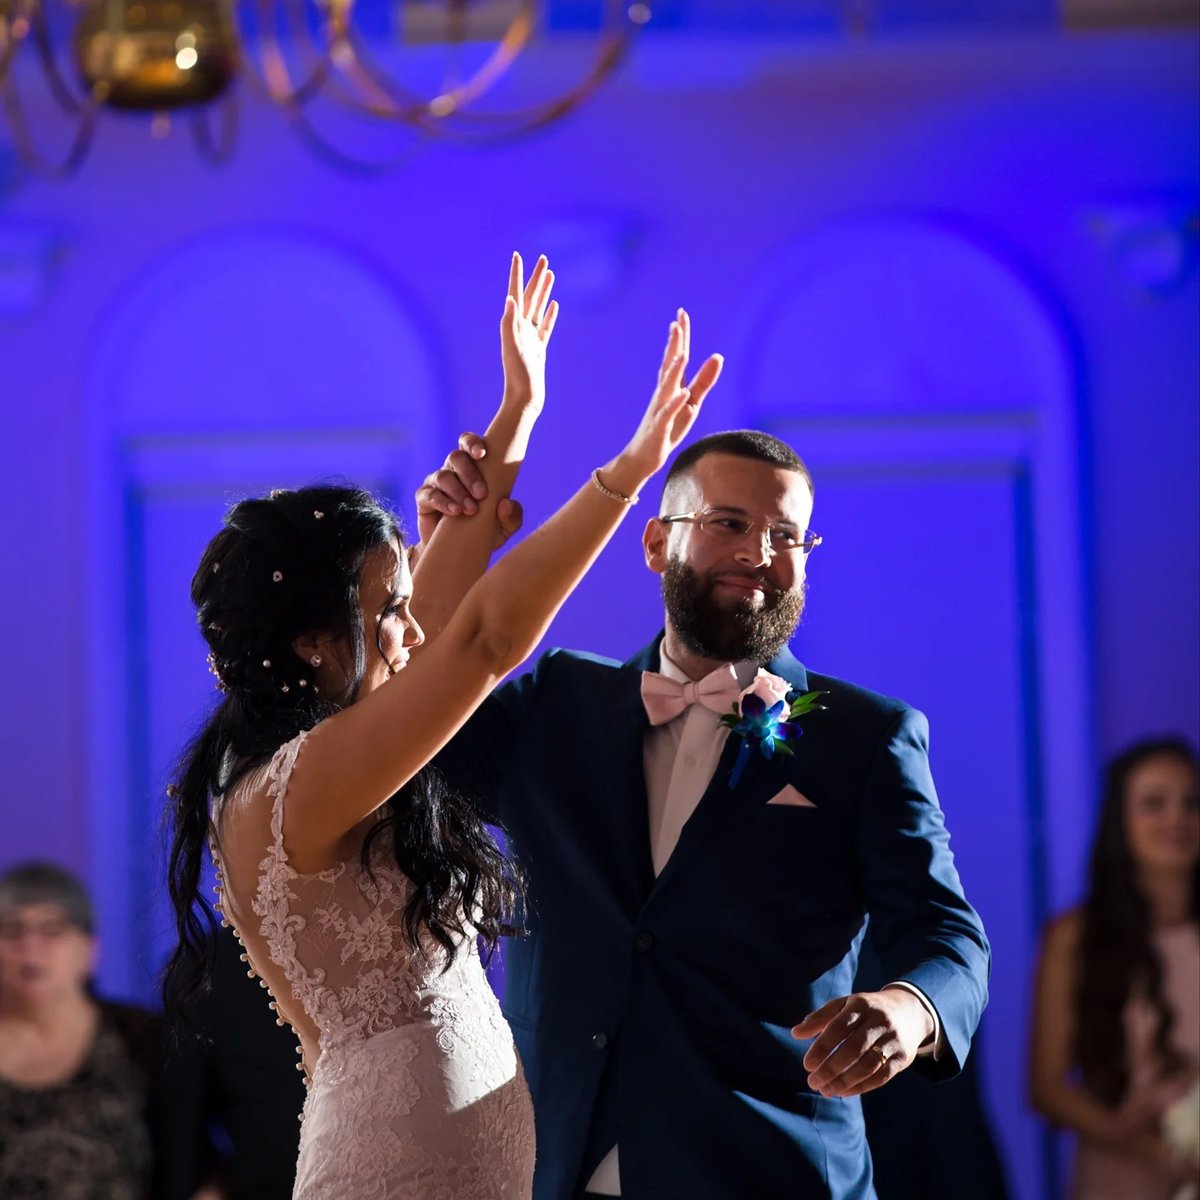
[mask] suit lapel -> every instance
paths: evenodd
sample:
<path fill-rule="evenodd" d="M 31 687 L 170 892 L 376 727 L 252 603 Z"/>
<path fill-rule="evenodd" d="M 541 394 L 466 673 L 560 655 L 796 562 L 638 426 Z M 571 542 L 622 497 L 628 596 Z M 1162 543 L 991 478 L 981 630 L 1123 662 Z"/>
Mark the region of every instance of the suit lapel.
<path fill-rule="evenodd" d="M 630 890 L 631 913 L 639 911 L 651 889 L 654 879 L 649 837 L 649 824 L 644 762 L 645 735 L 649 724 L 641 697 L 641 672 L 657 668 L 660 636 L 624 664 L 617 675 L 610 705 L 602 717 L 602 753 L 593 766 L 606 774 L 608 782 L 603 790 L 611 799 L 614 840 L 620 872 L 629 871 L 626 882 Z"/>

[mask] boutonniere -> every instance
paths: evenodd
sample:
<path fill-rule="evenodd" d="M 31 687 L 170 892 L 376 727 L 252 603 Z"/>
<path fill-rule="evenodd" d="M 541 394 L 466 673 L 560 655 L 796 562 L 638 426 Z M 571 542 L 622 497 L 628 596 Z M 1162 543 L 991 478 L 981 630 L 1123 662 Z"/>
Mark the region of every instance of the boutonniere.
<path fill-rule="evenodd" d="M 730 777 L 730 788 L 736 787 L 754 750 L 758 750 L 763 757 L 771 761 L 776 754 L 793 756 L 792 743 L 797 742 L 804 732 L 797 720 L 809 713 L 827 708 L 818 701 L 826 692 L 816 691 L 801 695 L 791 692 L 768 707 L 763 698 L 753 692 L 746 693 L 720 721 L 743 740 Z"/>

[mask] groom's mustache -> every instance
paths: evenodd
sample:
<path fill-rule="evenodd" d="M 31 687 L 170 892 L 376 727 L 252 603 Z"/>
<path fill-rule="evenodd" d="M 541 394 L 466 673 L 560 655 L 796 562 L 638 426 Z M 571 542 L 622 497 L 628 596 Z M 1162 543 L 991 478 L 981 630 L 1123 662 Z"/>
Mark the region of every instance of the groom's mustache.
<path fill-rule="evenodd" d="M 727 582 L 735 582 L 761 588 L 768 595 L 777 595 L 783 590 L 760 573 L 723 570 L 706 573 L 705 580 L 709 587 L 716 583 Z"/>

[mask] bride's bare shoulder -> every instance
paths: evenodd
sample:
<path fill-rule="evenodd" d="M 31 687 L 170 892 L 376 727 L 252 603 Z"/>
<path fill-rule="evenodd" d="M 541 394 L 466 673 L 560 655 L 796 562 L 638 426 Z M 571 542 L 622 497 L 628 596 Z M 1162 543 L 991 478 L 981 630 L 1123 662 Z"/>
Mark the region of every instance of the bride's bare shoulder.
<path fill-rule="evenodd" d="M 295 764 L 307 733 L 303 732 L 282 745 L 271 755 L 253 762 L 230 760 L 226 777 L 232 781 L 222 794 L 214 798 L 212 818 L 218 833 L 247 821 L 260 821 L 268 818 L 287 790 Z"/>

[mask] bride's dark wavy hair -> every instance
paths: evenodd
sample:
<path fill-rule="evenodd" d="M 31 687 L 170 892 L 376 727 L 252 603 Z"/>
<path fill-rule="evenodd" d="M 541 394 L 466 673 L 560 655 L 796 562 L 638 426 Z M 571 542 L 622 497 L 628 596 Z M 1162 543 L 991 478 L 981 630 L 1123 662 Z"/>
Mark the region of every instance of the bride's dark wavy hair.
<path fill-rule="evenodd" d="M 1124 1098 L 1130 1081 L 1123 1011 L 1132 995 L 1142 995 L 1155 1013 L 1154 1050 L 1168 1070 L 1180 1067 L 1185 1061 L 1173 1039 L 1173 1016 L 1164 996 L 1164 968 L 1154 943 L 1150 907 L 1140 883 L 1125 829 L 1127 792 L 1132 775 L 1148 761 L 1166 756 L 1198 772 L 1197 756 L 1190 744 L 1179 738 L 1139 741 L 1106 766 L 1103 800 L 1091 856 L 1088 890 L 1083 904 L 1075 1003 L 1074 1057 L 1087 1089 L 1102 1102 L 1115 1106 Z M 1200 919 L 1200 866 L 1197 862 L 1192 871 L 1188 911 L 1191 922 Z"/>
<path fill-rule="evenodd" d="M 210 833 L 210 804 L 282 745 L 357 699 L 366 668 L 366 636 L 358 596 L 363 566 L 372 550 L 405 545 L 397 518 L 362 490 L 338 486 L 316 486 L 238 502 L 226 515 L 223 527 L 207 546 L 191 583 L 191 598 L 224 696 L 183 755 L 170 788 L 168 886 L 179 940 L 163 974 L 164 999 L 177 1013 L 205 987 L 212 959 L 215 916 L 200 887 Z M 520 875 L 503 855 L 472 805 L 449 789 L 439 772 L 428 765 L 384 805 L 361 850 L 362 867 L 370 873 L 369 854 L 376 839 L 390 831 L 396 864 L 415 887 L 402 917 L 412 947 L 423 952 L 426 931 L 447 951 L 447 968 L 472 922 L 490 952 L 505 932 L 520 895 Z M 324 630 L 347 640 L 355 667 L 343 694 L 334 697 L 318 693 L 313 670 L 292 648 L 297 636 Z"/>

